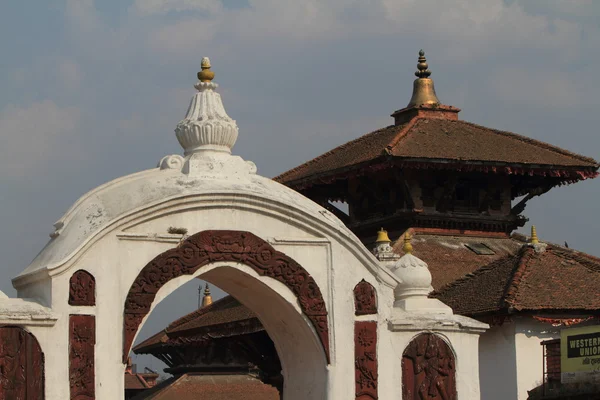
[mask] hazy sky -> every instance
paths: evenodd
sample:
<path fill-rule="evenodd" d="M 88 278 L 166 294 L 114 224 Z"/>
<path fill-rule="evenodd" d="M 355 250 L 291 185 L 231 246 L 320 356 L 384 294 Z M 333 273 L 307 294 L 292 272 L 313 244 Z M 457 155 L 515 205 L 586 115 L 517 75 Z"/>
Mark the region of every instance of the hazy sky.
<path fill-rule="evenodd" d="M 226 109 L 238 123 L 241 132 L 233 152 L 256 163 L 260 174 L 272 177 L 342 143 L 393 122 L 389 114 L 409 103 L 419 48 L 425 49 L 440 101 L 461 108 L 461 119 L 519 133 L 598 159 L 600 114 L 600 1 L 506 0 L 327 0 L 236 0 L 106 0 L 4 1 L 0 7 L 0 134 L 3 142 L 0 148 L 0 290 L 15 296 L 10 279 L 27 266 L 49 238 L 53 223 L 85 192 L 116 177 L 156 166 L 161 156 L 182 152 L 172 130 L 185 113 L 202 56 L 210 56 Z M 600 196 L 600 178 L 560 188 L 530 202 L 525 213 L 537 227 L 540 238 L 599 255 L 600 218 L 596 207 Z M 196 282 L 190 283 L 163 302 L 144 327 L 144 337 L 197 306 Z"/>

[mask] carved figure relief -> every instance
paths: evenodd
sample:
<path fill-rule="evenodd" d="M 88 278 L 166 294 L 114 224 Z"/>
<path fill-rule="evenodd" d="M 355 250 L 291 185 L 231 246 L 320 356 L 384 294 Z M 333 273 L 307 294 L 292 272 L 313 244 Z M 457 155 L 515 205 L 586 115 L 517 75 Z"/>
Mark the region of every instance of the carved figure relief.
<path fill-rule="evenodd" d="M 95 399 L 95 371 L 94 364 L 96 336 L 95 331 L 95 317 L 88 315 L 69 315 L 69 363 L 70 397 L 71 400 L 91 400 Z"/>
<path fill-rule="evenodd" d="M 91 274 L 83 270 L 79 270 L 74 273 L 70 279 L 69 296 L 69 305 L 80 306 L 95 306 L 95 279 Z"/>
<path fill-rule="evenodd" d="M 355 315 L 362 315 L 377 314 L 377 300 L 375 288 L 370 284 L 363 279 L 363 280 L 356 285 L 354 289 Z"/>
<path fill-rule="evenodd" d="M 124 328 L 123 361 L 125 363 L 135 335 L 142 320 L 148 314 L 157 292 L 165 283 L 179 276 L 192 274 L 201 267 L 212 262 L 225 261 L 242 263 L 254 269 L 259 275 L 270 277 L 286 285 L 297 297 L 302 311 L 312 323 L 319 337 L 326 356 L 329 361 L 328 319 L 326 307 L 320 290 L 316 282 L 304 268 L 288 256 L 276 250 L 266 242 L 252 233 L 240 231 L 204 231 L 189 237 L 178 246 L 159 255 L 143 268 L 131 286 L 124 306 Z"/>
<path fill-rule="evenodd" d="M 9 327 L 0 327 L 0 400 L 44 400 L 44 357 L 38 342 L 34 336 L 21 328 L 8 326 Z"/>
<path fill-rule="evenodd" d="M 410 342 L 403 354 L 402 364 L 403 382 L 403 400 L 422 400 L 426 399 L 449 400 L 456 400 L 457 396 L 455 378 L 455 362 L 453 352 L 441 338 L 433 334 L 427 333 L 418 336 Z"/>
<path fill-rule="evenodd" d="M 377 343 L 377 321 L 357 321 L 355 324 L 355 398 L 361 400 L 378 399 L 377 384 L 378 386 Z"/>

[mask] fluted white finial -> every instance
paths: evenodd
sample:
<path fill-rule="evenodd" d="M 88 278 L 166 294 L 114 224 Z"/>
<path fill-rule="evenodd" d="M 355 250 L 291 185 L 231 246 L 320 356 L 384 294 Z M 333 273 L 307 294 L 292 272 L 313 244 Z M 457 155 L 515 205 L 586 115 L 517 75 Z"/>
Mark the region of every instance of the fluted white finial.
<path fill-rule="evenodd" d="M 394 290 L 395 299 L 394 306 L 403 309 L 408 312 L 432 313 L 437 314 L 452 314 L 452 310 L 447 306 L 437 299 L 429 298 L 428 295 L 434 289 L 431 285 L 432 277 L 427 264 L 422 260 L 412 255 L 410 251 L 405 250 L 406 254 L 400 258 L 394 266 L 390 270 L 400 282 Z M 405 244 L 411 239 L 407 233 Z"/>
<path fill-rule="evenodd" d="M 204 56 L 201 65 L 202 71 L 198 72 L 199 81 L 193 86 L 199 91 L 192 98 L 185 118 L 177 124 L 175 131 L 178 141 L 184 149 L 186 155 L 202 152 L 219 152 L 231 154 L 231 150 L 237 139 L 238 129 L 236 122 L 228 116 L 224 108 L 220 95 L 215 91 L 218 85 L 212 82 L 215 73 L 210 70 L 211 66 L 209 58 Z"/>

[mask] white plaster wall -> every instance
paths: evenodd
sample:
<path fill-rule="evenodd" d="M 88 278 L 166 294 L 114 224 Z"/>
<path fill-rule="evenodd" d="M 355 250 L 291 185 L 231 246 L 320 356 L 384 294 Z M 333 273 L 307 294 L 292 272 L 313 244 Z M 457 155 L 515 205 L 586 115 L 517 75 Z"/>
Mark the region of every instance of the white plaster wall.
<path fill-rule="evenodd" d="M 456 365 L 456 383 L 458 400 L 478 400 L 486 397 L 480 397 L 480 393 L 478 381 L 479 375 L 479 362 L 476 350 L 478 345 L 479 334 L 463 332 L 458 330 L 447 330 L 442 328 L 426 331 L 434 333 L 446 341 L 454 353 Z M 380 361 L 379 372 L 380 381 L 379 386 L 381 399 L 402 399 L 402 356 L 407 346 L 421 331 L 409 330 L 394 332 L 384 329 L 381 333 L 378 352 L 381 356 Z"/>
<path fill-rule="evenodd" d="M 525 400 L 529 397 L 527 391 L 539 386 L 542 382 L 543 378 L 543 347 L 540 343 L 545 340 L 560 338 L 560 333 L 558 328 L 540 322 L 530 318 L 524 317 L 515 319 L 515 337 L 516 353 L 517 387 L 519 400 Z"/>
<path fill-rule="evenodd" d="M 515 337 L 515 324 L 512 322 L 506 322 L 500 326 L 492 326 L 488 331 L 481 335 L 479 343 L 480 371 L 480 376 L 481 398 L 487 400 L 498 400 L 517 399 L 517 379 Z"/>
<path fill-rule="evenodd" d="M 301 264 L 314 278 L 321 290 L 329 313 L 330 330 L 331 364 L 327 366 L 318 340 L 309 321 L 300 313 L 296 299 L 285 286 L 269 278 L 258 278 L 251 269 L 242 265 L 232 266 L 227 274 L 214 272 L 215 265 L 205 266 L 198 271 L 204 278 L 231 293 L 256 312 L 275 341 L 286 370 L 285 399 L 324 399 L 351 398 L 354 394 L 353 288 L 363 278 L 382 291 L 377 295 L 381 299 L 393 297 L 391 288 L 384 289 L 362 260 L 336 239 L 302 226 L 296 222 L 253 210 L 240 209 L 231 204 L 202 208 L 174 203 L 116 225 L 108 232 L 85 248 L 52 276 L 50 296 L 52 307 L 60 316 L 54 327 L 36 333 L 44 350 L 47 362 L 46 389 L 47 400 L 64 400 L 69 394 L 68 369 L 68 314 L 88 314 L 96 316 L 96 396 L 100 399 L 117 399 L 123 397 L 122 330 L 123 307 L 129 287 L 142 268 L 157 255 L 177 245 L 178 237 L 162 240 L 154 239 L 153 234 L 164 234 L 170 226 L 185 227 L 190 234 L 209 229 L 230 229 L 251 231 L 260 237 L 271 241 L 275 248 L 285 252 Z M 68 305 L 69 281 L 71 274 L 82 268 L 93 274 L 96 280 L 97 302 L 96 307 L 73 307 Z M 177 278 L 161 289 L 155 304 L 193 276 Z M 21 293 L 29 292 L 34 285 L 37 290 L 44 285 L 38 282 L 20 287 Z M 389 357 L 385 349 L 379 357 Z M 389 305 L 389 300 L 382 303 Z"/>

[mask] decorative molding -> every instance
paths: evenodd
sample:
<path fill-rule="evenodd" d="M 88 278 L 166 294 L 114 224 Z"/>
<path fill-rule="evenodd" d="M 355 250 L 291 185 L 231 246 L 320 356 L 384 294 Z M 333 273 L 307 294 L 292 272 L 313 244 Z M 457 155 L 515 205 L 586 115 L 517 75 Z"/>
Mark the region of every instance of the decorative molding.
<path fill-rule="evenodd" d="M 457 400 L 456 383 L 456 366 L 453 352 L 443 339 L 433 333 L 424 333 L 419 335 L 411 341 L 403 353 L 402 362 L 402 386 L 403 400 L 441 399 L 448 400 Z"/>
<path fill-rule="evenodd" d="M 284 253 L 277 251 L 268 243 L 250 232 L 238 231 L 213 231 L 209 230 L 192 235 L 176 247 L 159 255 L 144 267 L 131 286 L 125 302 L 124 317 L 123 363 L 126 362 L 133 340 L 142 321 L 148 313 L 159 289 L 170 280 L 183 275 L 191 275 L 201 267 L 212 262 L 225 261 L 242 263 L 254 269 L 258 275 L 270 277 L 286 285 L 298 299 L 302 311 L 311 322 L 319 338 L 329 363 L 329 330 L 327 310 L 320 289 L 315 281 L 303 267 Z"/>
<path fill-rule="evenodd" d="M 95 278 L 88 272 L 84 270 L 78 270 L 71 276 L 69 286 L 69 297 L 68 304 L 75 306 L 95 306 L 96 289 Z"/>
<path fill-rule="evenodd" d="M 172 169 L 180 170 L 184 167 L 185 159 L 180 155 L 174 154 L 176 155 L 169 155 L 164 157 L 159 161 L 158 166 L 161 170 L 165 170 Z"/>
<path fill-rule="evenodd" d="M 355 342 L 355 399 L 365 400 L 370 399 L 374 400 L 378 399 L 378 373 L 377 350 L 377 321 L 357 321 L 354 328 Z"/>
<path fill-rule="evenodd" d="M 70 400 L 95 400 L 95 344 L 96 340 L 95 321 L 95 317 L 90 315 L 69 315 L 69 366 Z"/>
<path fill-rule="evenodd" d="M 36 338 L 30 333 L 19 327 L 11 326 L 7 327 L 0 327 L 0 400 L 20 399 L 25 400 L 41 400 L 45 399 L 44 388 L 44 355 Z"/>
<path fill-rule="evenodd" d="M 375 288 L 371 284 L 367 282 L 364 279 L 356 285 L 353 291 L 354 293 L 355 315 L 366 315 L 377 314 L 377 297 Z"/>

